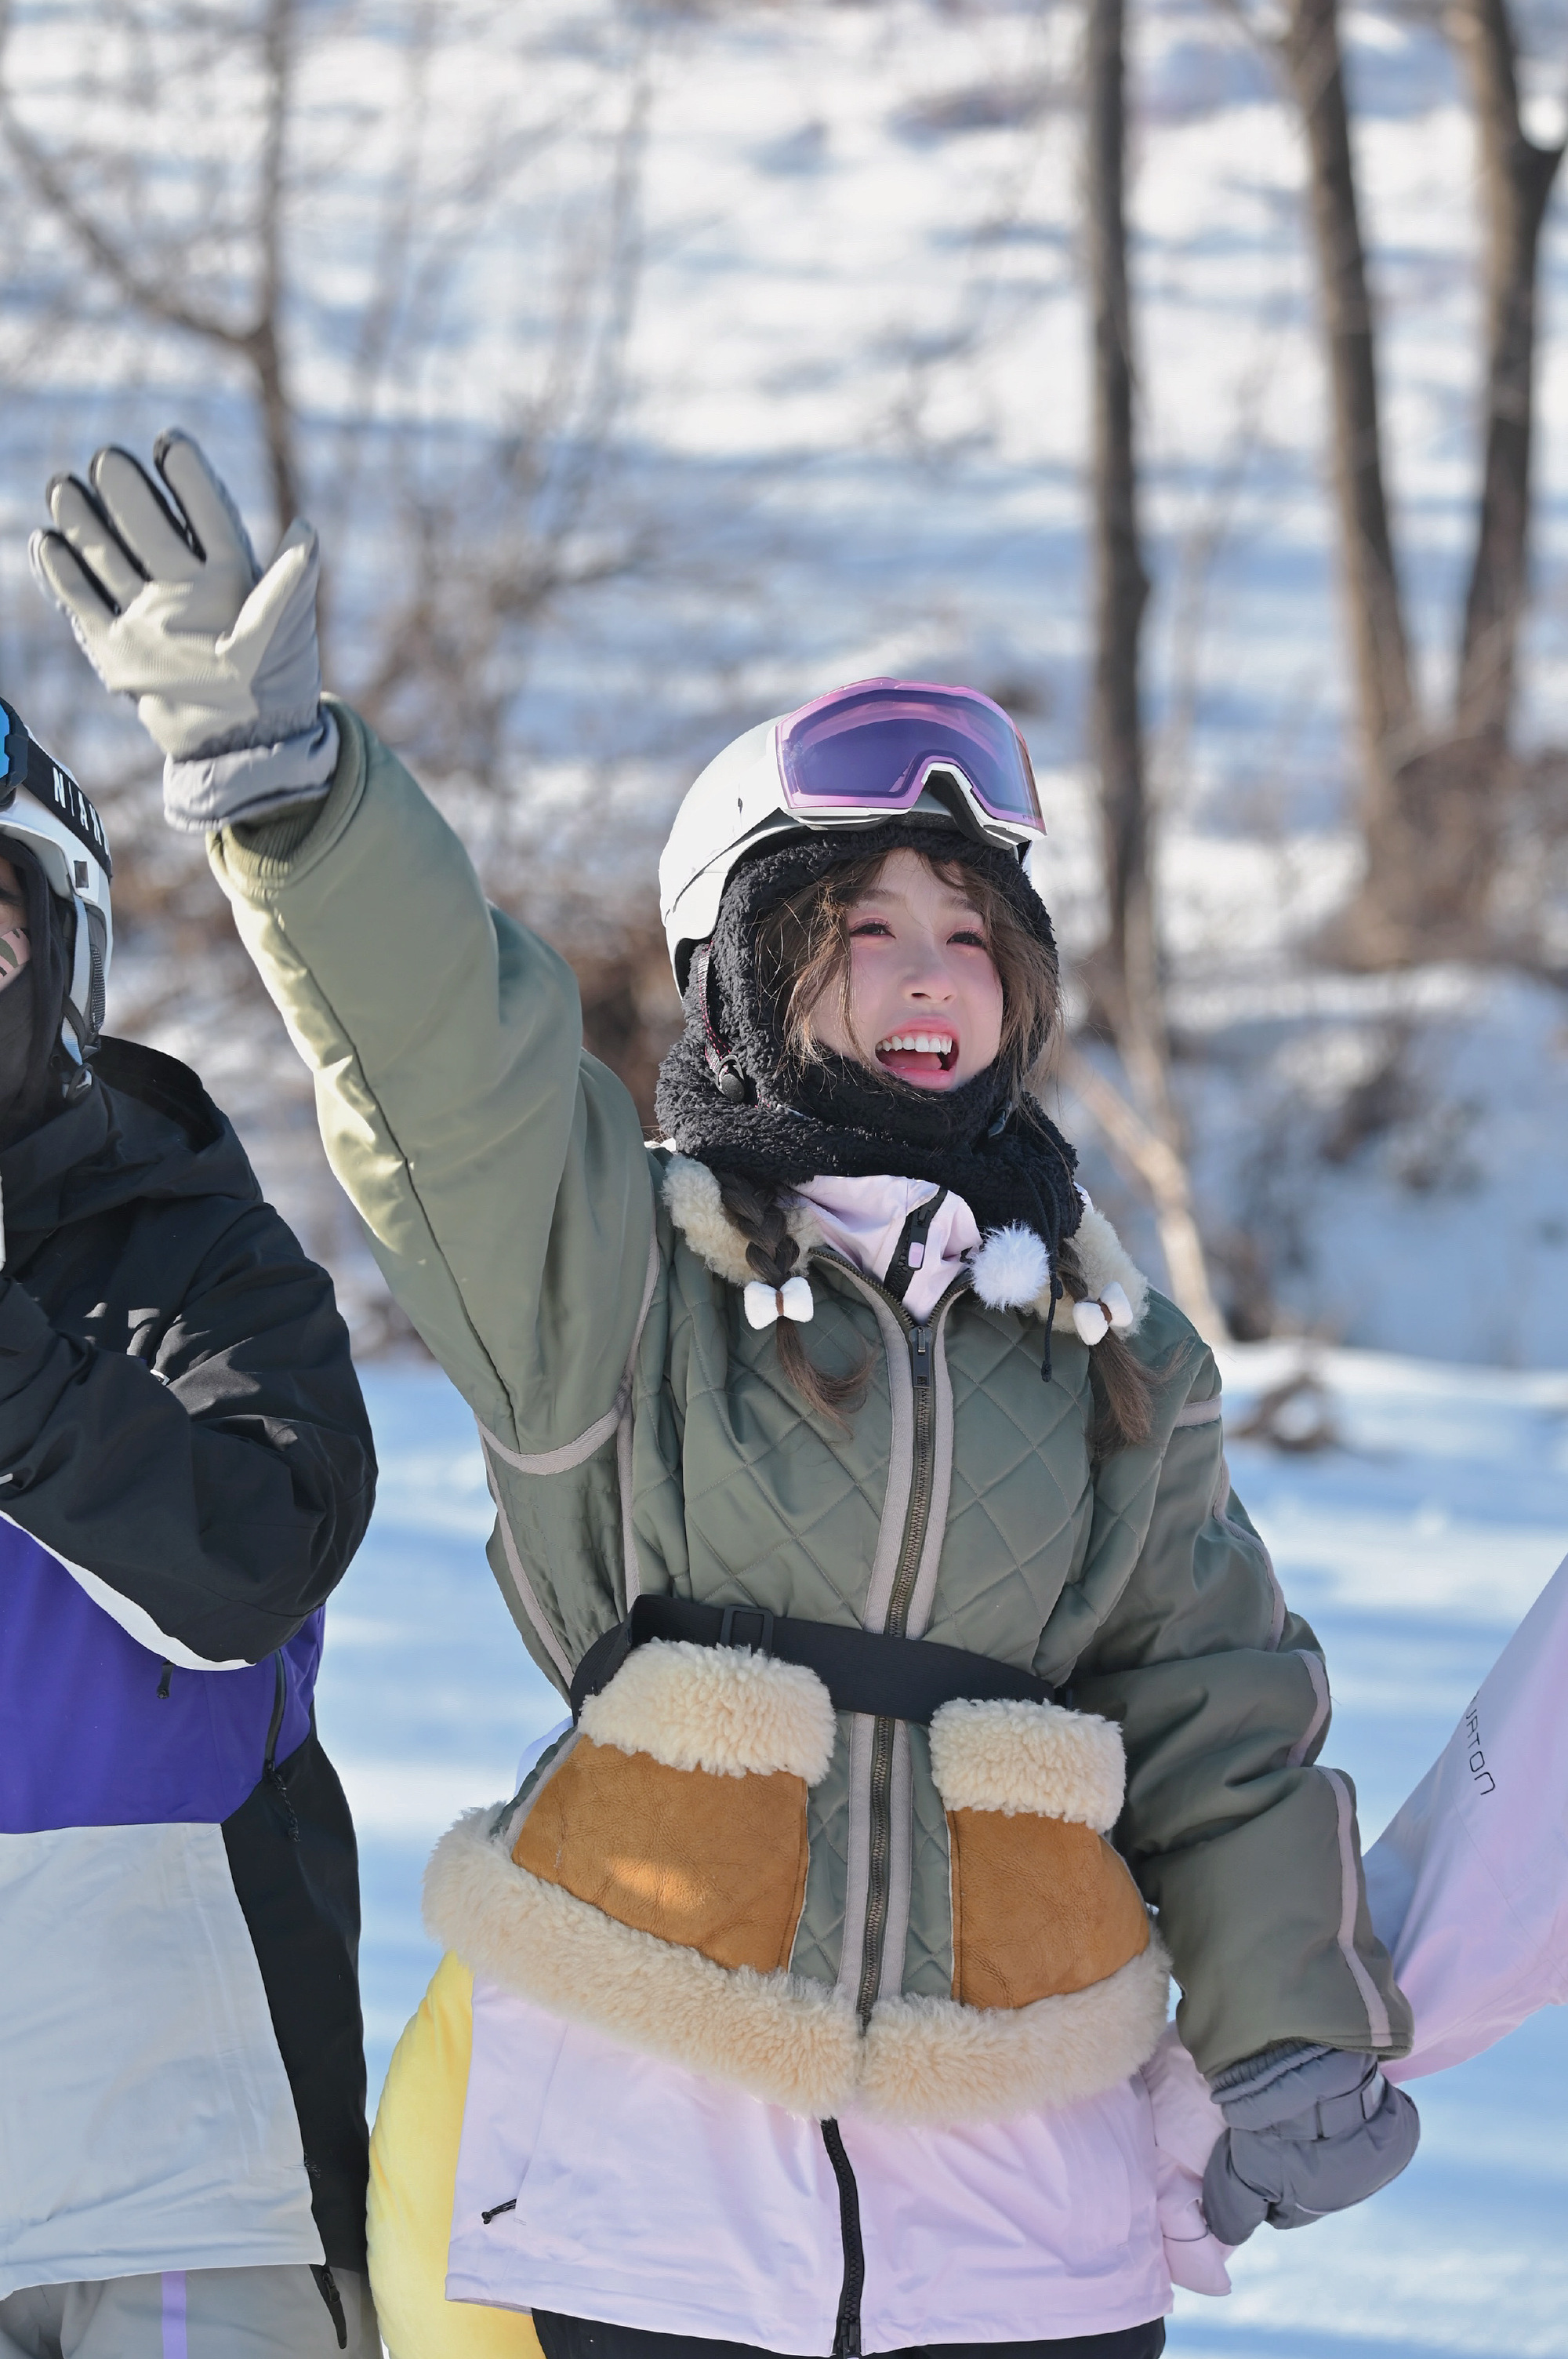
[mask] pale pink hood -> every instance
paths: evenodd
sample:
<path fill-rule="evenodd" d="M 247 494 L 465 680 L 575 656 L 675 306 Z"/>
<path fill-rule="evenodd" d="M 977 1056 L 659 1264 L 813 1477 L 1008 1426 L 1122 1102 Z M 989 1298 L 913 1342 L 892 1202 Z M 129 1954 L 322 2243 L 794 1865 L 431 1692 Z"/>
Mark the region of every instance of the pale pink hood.
<path fill-rule="evenodd" d="M 816 1177 L 794 1191 L 817 1212 L 828 1244 L 870 1276 L 884 1277 L 910 1212 L 939 1192 L 935 1182 L 884 1175 L 857 1178 Z M 980 1232 L 969 1206 L 949 1191 L 933 1218 L 921 1264 L 914 1270 L 903 1299 L 906 1310 L 916 1321 L 925 1320 L 980 1244 Z"/>

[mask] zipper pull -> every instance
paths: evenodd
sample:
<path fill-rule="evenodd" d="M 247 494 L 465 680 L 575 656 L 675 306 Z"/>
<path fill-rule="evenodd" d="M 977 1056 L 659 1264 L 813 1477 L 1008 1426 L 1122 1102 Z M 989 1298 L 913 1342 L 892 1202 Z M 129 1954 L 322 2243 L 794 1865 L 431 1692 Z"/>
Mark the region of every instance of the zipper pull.
<path fill-rule="evenodd" d="M 882 1283 L 901 1303 L 904 1299 L 914 1273 L 924 1265 L 929 1232 L 935 1215 L 948 1194 L 946 1186 L 939 1186 L 935 1196 L 915 1208 L 907 1218 Z"/>
<path fill-rule="evenodd" d="M 910 1340 L 914 1381 L 917 1388 L 928 1386 L 930 1381 L 931 1327 L 927 1324 L 917 1324 L 911 1330 Z"/>

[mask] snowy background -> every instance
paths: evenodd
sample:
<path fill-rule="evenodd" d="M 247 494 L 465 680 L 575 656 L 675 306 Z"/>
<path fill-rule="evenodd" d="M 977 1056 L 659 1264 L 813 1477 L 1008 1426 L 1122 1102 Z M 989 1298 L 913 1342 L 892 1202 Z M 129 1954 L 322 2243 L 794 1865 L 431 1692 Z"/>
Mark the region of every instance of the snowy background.
<path fill-rule="evenodd" d="M 882 670 L 968 679 L 1010 706 L 1031 738 L 1052 832 L 1036 873 L 1071 960 L 1097 940 L 1100 887 L 1086 755 L 1087 362 L 1079 234 L 1078 10 L 1065 0 L 297 0 L 276 207 L 262 205 L 265 10 L 249 0 L 12 0 L 0 23 L 0 679 L 106 809 L 119 857 L 113 1026 L 189 1057 L 239 1122 L 270 1190 L 339 1280 L 368 1365 L 384 1472 L 376 1525 L 331 1614 L 319 1717 L 362 1828 L 372 2091 L 434 1961 L 416 1916 L 423 1859 L 460 1808 L 510 1791 L 517 1753 L 557 1712 L 516 1641 L 482 1560 L 490 1509 L 467 1416 L 410 1347 L 319 1157 L 304 1076 L 231 936 L 199 850 L 159 826 L 155 764 L 27 582 L 22 549 L 49 473 L 180 421 L 205 439 L 269 549 L 279 519 L 246 331 L 274 269 L 290 462 L 328 553 L 327 672 L 396 739 L 466 835 L 492 893 L 560 940 L 582 975 L 589 1035 L 644 1091 L 673 1011 L 650 895 L 655 849 L 681 789 L 730 734 L 837 681 Z M 1293 1596 L 1325 1637 L 1337 1702 L 1331 1756 L 1356 1777 L 1368 1841 L 1435 1754 L 1511 1628 L 1568 1543 L 1568 199 L 1560 190 L 1543 242 L 1531 612 L 1518 735 L 1526 788 L 1511 817 L 1495 960 L 1358 976 L 1325 963 L 1319 935 L 1357 878 L 1351 753 L 1299 134 L 1239 11 L 1197 0 L 1141 0 L 1133 9 L 1133 248 L 1149 566 L 1148 694 L 1175 1071 L 1217 1292 L 1247 1344 L 1227 1356 L 1232 1466 Z M 1367 2212 L 1246 2248 L 1227 2302 L 1181 2299 L 1172 2347 L 1230 2359 L 1568 2353 L 1568 2027 L 1554 2015 L 1419 2093 L 1426 2137 L 1408 2176 Z M 1389 0 L 1345 15 L 1400 553 L 1429 705 L 1445 696 L 1476 487 L 1478 209 L 1470 113 L 1433 8 Z M 1568 16 L 1561 0 L 1519 6 L 1534 136 L 1560 136 Z M 1095 1193 L 1157 1273 L 1147 1214 L 1068 1101 Z M 1238 1439 L 1252 1400 L 1286 1386 L 1292 1452 Z M 43 201 L 16 139 L 47 159 L 70 205 Z"/>

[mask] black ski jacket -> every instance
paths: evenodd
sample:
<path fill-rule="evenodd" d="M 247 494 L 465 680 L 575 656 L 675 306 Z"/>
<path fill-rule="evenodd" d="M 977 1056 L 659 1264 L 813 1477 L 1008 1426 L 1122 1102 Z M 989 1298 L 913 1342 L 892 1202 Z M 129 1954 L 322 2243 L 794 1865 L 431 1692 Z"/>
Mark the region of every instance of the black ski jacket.
<path fill-rule="evenodd" d="M 308 2190 L 267 2189 L 283 2243 L 314 2214 L 328 2265 L 364 2267 L 365 2082 L 357 1979 L 358 1882 L 353 1831 L 341 1787 L 316 1738 L 313 1701 L 323 1604 L 362 1538 L 374 1496 L 373 1439 L 331 1285 L 263 1198 L 238 1137 L 187 1068 L 144 1047 L 106 1039 L 82 1099 L 0 1154 L 5 1251 L 0 1279 L 0 1886 L 13 1839 L 44 1835 L 62 1948 L 52 1968 L 32 1950 L 8 1965 L 13 1988 L 0 2020 L 7 2076 L 23 2075 L 27 2103 L 13 2118 L 51 2125 L 27 2155 L 0 2150 L 0 2210 L 18 2173 L 23 2262 L 36 2228 L 40 2283 L 78 2273 L 49 2240 L 62 2217 L 79 2218 L 84 2264 L 159 2215 L 162 2169 L 172 2223 L 193 2169 L 158 2082 L 180 2028 L 134 1942 L 145 1939 L 133 1886 L 150 1841 L 186 1846 L 169 1888 L 225 1856 L 233 1895 L 193 1892 L 189 1959 L 204 1955 L 203 1908 L 248 1930 L 297 2120 Z M 49 2041 L 28 2037 L 27 1988 L 42 2020 L 56 2020 L 61 1987 L 78 1988 L 84 2040 L 93 2007 L 69 1929 L 81 1907 L 110 1912 L 92 1930 L 111 1954 L 117 1925 L 104 1846 L 125 1843 L 124 1973 L 144 1973 L 148 2085 L 134 2055 L 114 2057 L 114 2089 L 135 2098 L 78 2162 L 64 2122 L 70 2073 L 51 2108 Z M 217 2136 L 206 2210 L 243 2214 L 246 2191 Z M 276 2118 L 233 2125 L 233 2155 L 279 2150 Z M 211 2104 L 222 2118 L 223 2062 L 213 2054 Z M 194 2046 L 176 2061 L 198 2083 L 205 2067 Z M 140 2256 L 147 2269 L 183 2265 L 170 2254 Z"/>

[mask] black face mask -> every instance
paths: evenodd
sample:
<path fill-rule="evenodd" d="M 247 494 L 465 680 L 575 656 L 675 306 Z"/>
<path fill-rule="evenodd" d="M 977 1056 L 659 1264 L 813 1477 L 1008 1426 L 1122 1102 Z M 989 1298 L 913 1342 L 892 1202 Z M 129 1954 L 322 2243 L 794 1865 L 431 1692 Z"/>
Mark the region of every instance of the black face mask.
<path fill-rule="evenodd" d="M 24 968 L 0 992 L 0 1130 L 5 1126 L 12 1112 L 23 1097 L 27 1078 L 35 1029 L 33 998 L 29 969 Z"/>
<path fill-rule="evenodd" d="M 53 895 L 33 853 L 13 840 L 0 839 L 0 851 L 11 862 L 22 890 L 31 954 L 27 965 L 0 991 L 0 1147 L 9 1145 L 46 1121 L 63 1103 L 63 1077 L 58 1068 L 59 1038 L 68 972 L 68 915 Z"/>

